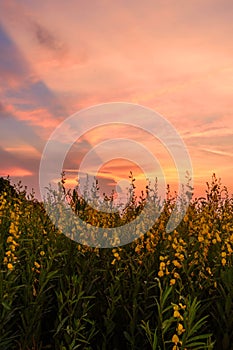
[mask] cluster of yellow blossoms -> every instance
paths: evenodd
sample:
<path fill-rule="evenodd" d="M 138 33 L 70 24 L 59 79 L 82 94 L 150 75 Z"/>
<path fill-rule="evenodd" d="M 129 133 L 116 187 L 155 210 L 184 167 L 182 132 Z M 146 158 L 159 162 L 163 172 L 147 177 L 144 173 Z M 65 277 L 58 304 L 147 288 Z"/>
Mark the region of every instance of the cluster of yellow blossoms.
<path fill-rule="evenodd" d="M 186 306 L 181 303 L 178 304 L 180 305 L 174 304 L 173 307 L 173 316 L 177 321 L 176 333 L 172 336 L 172 343 L 174 343 L 172 350 L 179 350 L 179 346 L 182 346 L 182 342 L 179 337 L 180 336 L 185 332 L 185 330 L 182 323 L 183 320 L 182 311 L 185 310 Z"/>
<path fill-rule="evenodd" d="M 40 272 L 41 265 L 36 261 L 34 263 L 34 267 L 32 267 L 32 271 L 34 271 L 39 274 Z"/>
<path fill-rule="evenodd" d="M 114 258 L 112 262 L 111 263 L 113 266 L 115 263 L 115 262 L 120 260 L 121 258 L 119 254 L 119 251 L 123 250 L 120 248 L 116 249 L 115 247 L 113 250 L 112 248 L 112 251 Z"/>
<path fill-rule="evenodd" d="M 17 259 L 16 254 L 15 256 L 16 249 L 19 245 L 17 242 L 18 238 L 20 237 L 19 222 L 20 215 L 22 214 L 20 211 L 19 206 L 16 202 L 14 205 L 14 211 L 11 211 L 10 216 L 11 223 L 10 224 L 9 230 L 9 234 L 6 241 L 6 249 L 5 256 L 3 261 L 6 266 L 7 266 L 8 270 L 13 270 L 14 268 L 14 264 L 16 263 Z"/>
<path fill-rule="evenodd" d="M 164 255 L 160 255 L 159 259 L 160 261 L 159 266 L 158 277 L 162 277 L 165 275 L 170 275 L 170 285 L 174 285 L 176 282 L 176 280 L 180 278 L 180 275 L 177 270 L 181 269 L 182 265 L 182 261 L 183 262 L 185 258 L 186 248 L 186 242 L 181 238 L 176 230 L 175 229 L 173 233 L 173 237 L 169 233 L 167 240 L 167 247 L 171 246 L 173 252 L 174 250 L 174 254 L 170 254 L 170 259 L 168 255 L 162 256 Z"/>

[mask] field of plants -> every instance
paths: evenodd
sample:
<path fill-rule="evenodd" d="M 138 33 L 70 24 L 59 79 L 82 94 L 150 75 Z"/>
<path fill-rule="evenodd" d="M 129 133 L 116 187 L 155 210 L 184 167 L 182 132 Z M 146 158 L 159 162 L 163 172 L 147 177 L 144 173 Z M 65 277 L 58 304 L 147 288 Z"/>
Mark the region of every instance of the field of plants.
<path fill-rule="evenodd" d="M 165 204 L 161 214 L 147 233 L 143 233 L 131 243 L 119 247 L 103 248 L 92 248 L 69 239 L 56 228 L 42 205 L 20 185 L 12 186 L 9 180 L 0 179 L 0 270 L 0 350 L 77 349 L 116 350 L 139 349 L 177 350 L 182 349 L 206 349 L 229 350 L 233 349 L 233 199 L 214 174 L 206 187 L 206 191 L 201 198 L 191 200 L 185 216 L 176 229 L 168 233 L 165 226 L 174 207 L 176 198 L 168 189 Z M 136 218 L 143 208 L 148 197 L 156 210 L 159 202 L 155 190 L 147 189 L 137 201 L 134 195 L 134 180 L 131 175 L 131 199 L 123 214 L 100 212 L 91 208 L 76 192 L 65 191 L 63 178 L 60 184 L 60 192 L 70 197 L 69 204 L 77 215 L 88 223 L 102 227 L 119 227 Z M 54 206 L 58 203 L 59 194 L 54 194 L 50 204 Z M 106 196 L 103 205 L 111 206 L 113 198 Z M 79 235 L 85 240 L 85 231 Z M 100 190 L 96 187 L 95 195 Z"/>

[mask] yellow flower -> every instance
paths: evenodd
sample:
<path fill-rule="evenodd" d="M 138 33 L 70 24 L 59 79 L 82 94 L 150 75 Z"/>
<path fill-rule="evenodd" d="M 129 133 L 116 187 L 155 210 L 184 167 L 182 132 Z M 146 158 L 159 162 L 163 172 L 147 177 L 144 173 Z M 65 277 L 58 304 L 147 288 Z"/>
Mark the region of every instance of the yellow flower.
<path fill-rule="evenodd" d="M 199 242 L 203 242 L 204 240 L 203 236 L 198 236 L 198 240 Z"/>
<path fill-rule="evenodd" d="M 165 268 L 166 264 L 162 261 L 161 263 L 160 261 L 160 270 L 163 270 Z"/>
<path fill-rule="evenodd" d="M 9 264 L 8 262 L 7 267 L 9 270 L 13 270 L 13 266 L 10 262 Z"/>
<path fill-rule="evenodd" d="M 11 236 L 10 235 L 7 239 L 7 243 L 11 243 L 13 241 L 13 237 Z"/>
<path fill-rule="evenodd" d="M 182 262 L 184 260 L 184 256 L 185 255 L 181 254 L 180 253 L 179 258 Z"/>
<path fill-rule="evenodd" d="M 18 246 L 20 244 L 16 243 L 13 239 L 12 243 L 14 246 Z"/>
<path fill-rule="evenodd" d="M 120 257 L 119 252 L 118 254 L 117 252 L 113 254 L 116 259 L 119 260 L 120 260 Z"/>
<path fill-rule="evenodd" d="M 172 348 L 172 350 L 179 350 L 179 347 L 176 345 L 175 344 Z"/>
<path fill-rule="evenodd" d="M 115 264 L 116 260 L 115 258 L 111 263 L 113 266 Z"/>
<path fill-rule="evenodd" d="M 175 333 L 172 338 L 172 342 L 176 344 L 176 346 L 179 341 L 179 338 Z"/>
<path fill-rule="evenodd" d="M 176 279 L 171 279 L 170 281 L 170 285 L 174 285 L 176 283 Z"/>
<path fill-rule="evenodd" d="M 222 265 L 225 266 L 226 264 L 226 259 L 224 258 L 222 258 Z"/>
<path fill-rule="evenodd" d="M 147 251 L 150 251 L 151 250 L 151 246 L 150 243 L 147 243 L 146 246 Z"/>
<path fill-rule="evenodd" d="M 11 251 L 7 251 L 6 254 L 8 256 L 10 256 L 12 254 Z"/>
<path fill-rule="evenodd" d="M 226 252 L 222 252 L 221 255 L 224 259 L 226 256 Z"/>
<path fill-rule="evenodd" d="M 40 264 L 36 262 L 34 262 L 35 267 L 38 269 L 40 268 Z"/>
<path fill-rule="evenodd" d="M 176 260 L 173 260 L 173 265 L 177 267 L 177 268 L 181 268 L 182 265 Z"/>
<path fill-rule="evenodd" d="M 164 275 L 164 273 L 161 269 L 158 273 L 159 278 L 160 277 L 163 277 Z"/>
<path fill-rule="evenodd" d="M 173 276 L 174 274 L 174 278 L 179 279 L 177 278 L 181 278 L 180 277 L 179 273 L 175 272 L 174 272 Z"/>
<path fill-rule="evenodd" d="M 182 324 L 180 323 L 178 323 L 177 329 L 178 335 L 183 334 L 181 333 L 185 332 L 185 329 L 184 329 Z"/>
<path fill-rule="evenodd" d="M 45 254 L 44 250 L 43 252 L 42 250 L 40 253 L 41 256 L 44 256 Z"/>
<path fill-rule="evenodd" d="M 179 318 L 181 316 L 178 310 L 175 310 L 173 314 L 173 315 L 175 318 Z"/>
<path fill-rule="evenodd" d="M 9 233 L 15 234 L 14 233 L 16 232 L 14 223 L 13 222 L 10 224 Z"/>
<path fill-rule="evenodd" d="M 216 235 L 215 233 L 217 241 L 220 242 L 221 242 L 221 239 L 218 233 L 216 231 Z"/>
<path fill-rule="evenodd" d="M 180 318 L 178 319 L 183 320 L 183 318 L 179 311 L 177 310 L 179 310 L 179 306 L 178 305 L 174 305 L 173 307 L 174 311 L 173 316 L 175 318 Z"/>

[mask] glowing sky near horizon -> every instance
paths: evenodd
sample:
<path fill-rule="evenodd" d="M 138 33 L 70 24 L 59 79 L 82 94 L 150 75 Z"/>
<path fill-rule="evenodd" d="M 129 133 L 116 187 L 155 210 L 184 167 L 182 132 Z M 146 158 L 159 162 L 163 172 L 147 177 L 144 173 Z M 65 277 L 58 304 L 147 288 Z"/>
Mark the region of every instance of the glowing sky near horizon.
<path fill-rule="evenodd" d="M 176 129 L 186 145 L 193 163 L 193 178 L 196 195 L 204 194 L 205 182 L 210 180 L 213 172 L 220 178 L 232 194 L 233 152 L 233 4 L 232 0 L 150 0 L 143 2 L 136 0 L 105 1 L 53 0 L 44 1 L 20 0 L 1 0 L 0 8 L 0 177 L 9 175 L 14 183 L 21 179 L 25 185 L 38 191 L 38 174 L 41 154 L 48 138 L 55 128 L 71 114 L 93 105 L 118 101 L 136 103 L 154 110 L 166 118 Z M 111 129 L 93 130 L 85 135 L 74 145 L 65 163 L 66 173 L 72 173 L 72 168 L 77 168 L 84 154 L 108 136 L 119 134 L 136 140 L 155 152 L 166 175 L 167 181 L 176 186 L 176 173 L 173 162 L 163 148 L 145 133 L 129 129 L 123 126 L 116 132 Z M 120 159 L 114 160 L 113 154 L 113 161 L 103 165 L 99 172 L 104 184 L 114 184 L 114 179 L 127 178 L 132 164 Z M 135 166 L 135 175 L 140 174 Z"/>

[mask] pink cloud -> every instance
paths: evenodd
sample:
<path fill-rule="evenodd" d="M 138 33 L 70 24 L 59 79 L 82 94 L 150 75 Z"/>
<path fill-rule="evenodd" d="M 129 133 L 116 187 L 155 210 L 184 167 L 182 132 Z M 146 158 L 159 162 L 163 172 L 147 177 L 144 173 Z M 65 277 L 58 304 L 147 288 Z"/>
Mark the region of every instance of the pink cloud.
<path fill-rule="evenodd" d="M 43 128 L 49 129 L 52 131 L 58 124 L 58 122 L 50 112 L 45 108 L 41 108 L 30 110 L 19 110 L 13 107 L 12 109 L 11 107 L 11 111 L 18 120 L 21 120 L 28 121 L 29 124 L 33 126 L 39 126 Z"/>
<path fill-rule="evenodd" d="M 117 101 L 135 102 L 151 108 L 163 115 L 175 126 L 187 145 L 194 163 L 194 179 L 204 178 L 215 168 L 225 176 L 227 183 L 231 182 L 229 174 L 232 169 L 229 160 L 232 150 L 230 139 L 233 130 L 232 117 L 232 69 L 232 41 L 233 23 L 230 16 L 232 5 L 229 1 L 203 0 L 187 1 L 182 0 L 178 3 L 171 1 L 148 1 L 146 5 L 138 1 L 130 2 L 97 2 L 93 1 L 92 5 L 71 0 L 67 3 L 60 1 L 21 3 L 11 0 L 0 5 L 2 9 L 0 17 L 5 27 L 25 58 L 29 69 L 28 74 L 42 81 L 63 105 L 67 114 L 91 105 L 104 102 Z M 34 106 L 27 111 L 11 105 L 21 102 L 12 96 L 7 107 L 9 113 L 14 114 L 17 119 L 26 122 L 46 139 L 51 131 L 57 126 L 58 120 L 51 110 L 37 101 Z M 147 135 L 140 132 L 129 131 L 122 127 L 119 133 L 125 137 L 133 137 L 153 150 L 170 177 L 175 179 L 174 165 L 164 150 Z M 118 134 L 113 129 L 94 130 L 80 140 L 85 152 L 83 139 L 91 146 L 109 137 L 109 130 L 115 138 Z M 11 91 L 21 87 L 17 75 L 13 73 L 4 76 Z M 121 161 L 110 170 L 115 172 L 119 169 L 126 170 Z M 68 168 L 72 167 L 72 162 L 67 162 Z M 79 155 L 75 165 L 81 160 Z"/>
<path fill-rule="evenodd" d="M 32 172 L 26 169 L 25 169 L 18 167 L 14 167 L 10 168 L 5 168 L 1 169 L 1 173 L 0 176 L 5 176 L 3 177 L 10 175 L 10 177 L 21 177 L 32 176 L 33 174 Z"/>
<path fill-rule="evenodd" d="M 35 158 L 39 159 L 41 156 L 40 152 L 36 149 L 30 145 L 16 145 L 18 146 L 5 147 L 5 151 L 6 151 L 13 154 L 13 155 L 25 158 L 25 159 L 30 158 Z"/>

